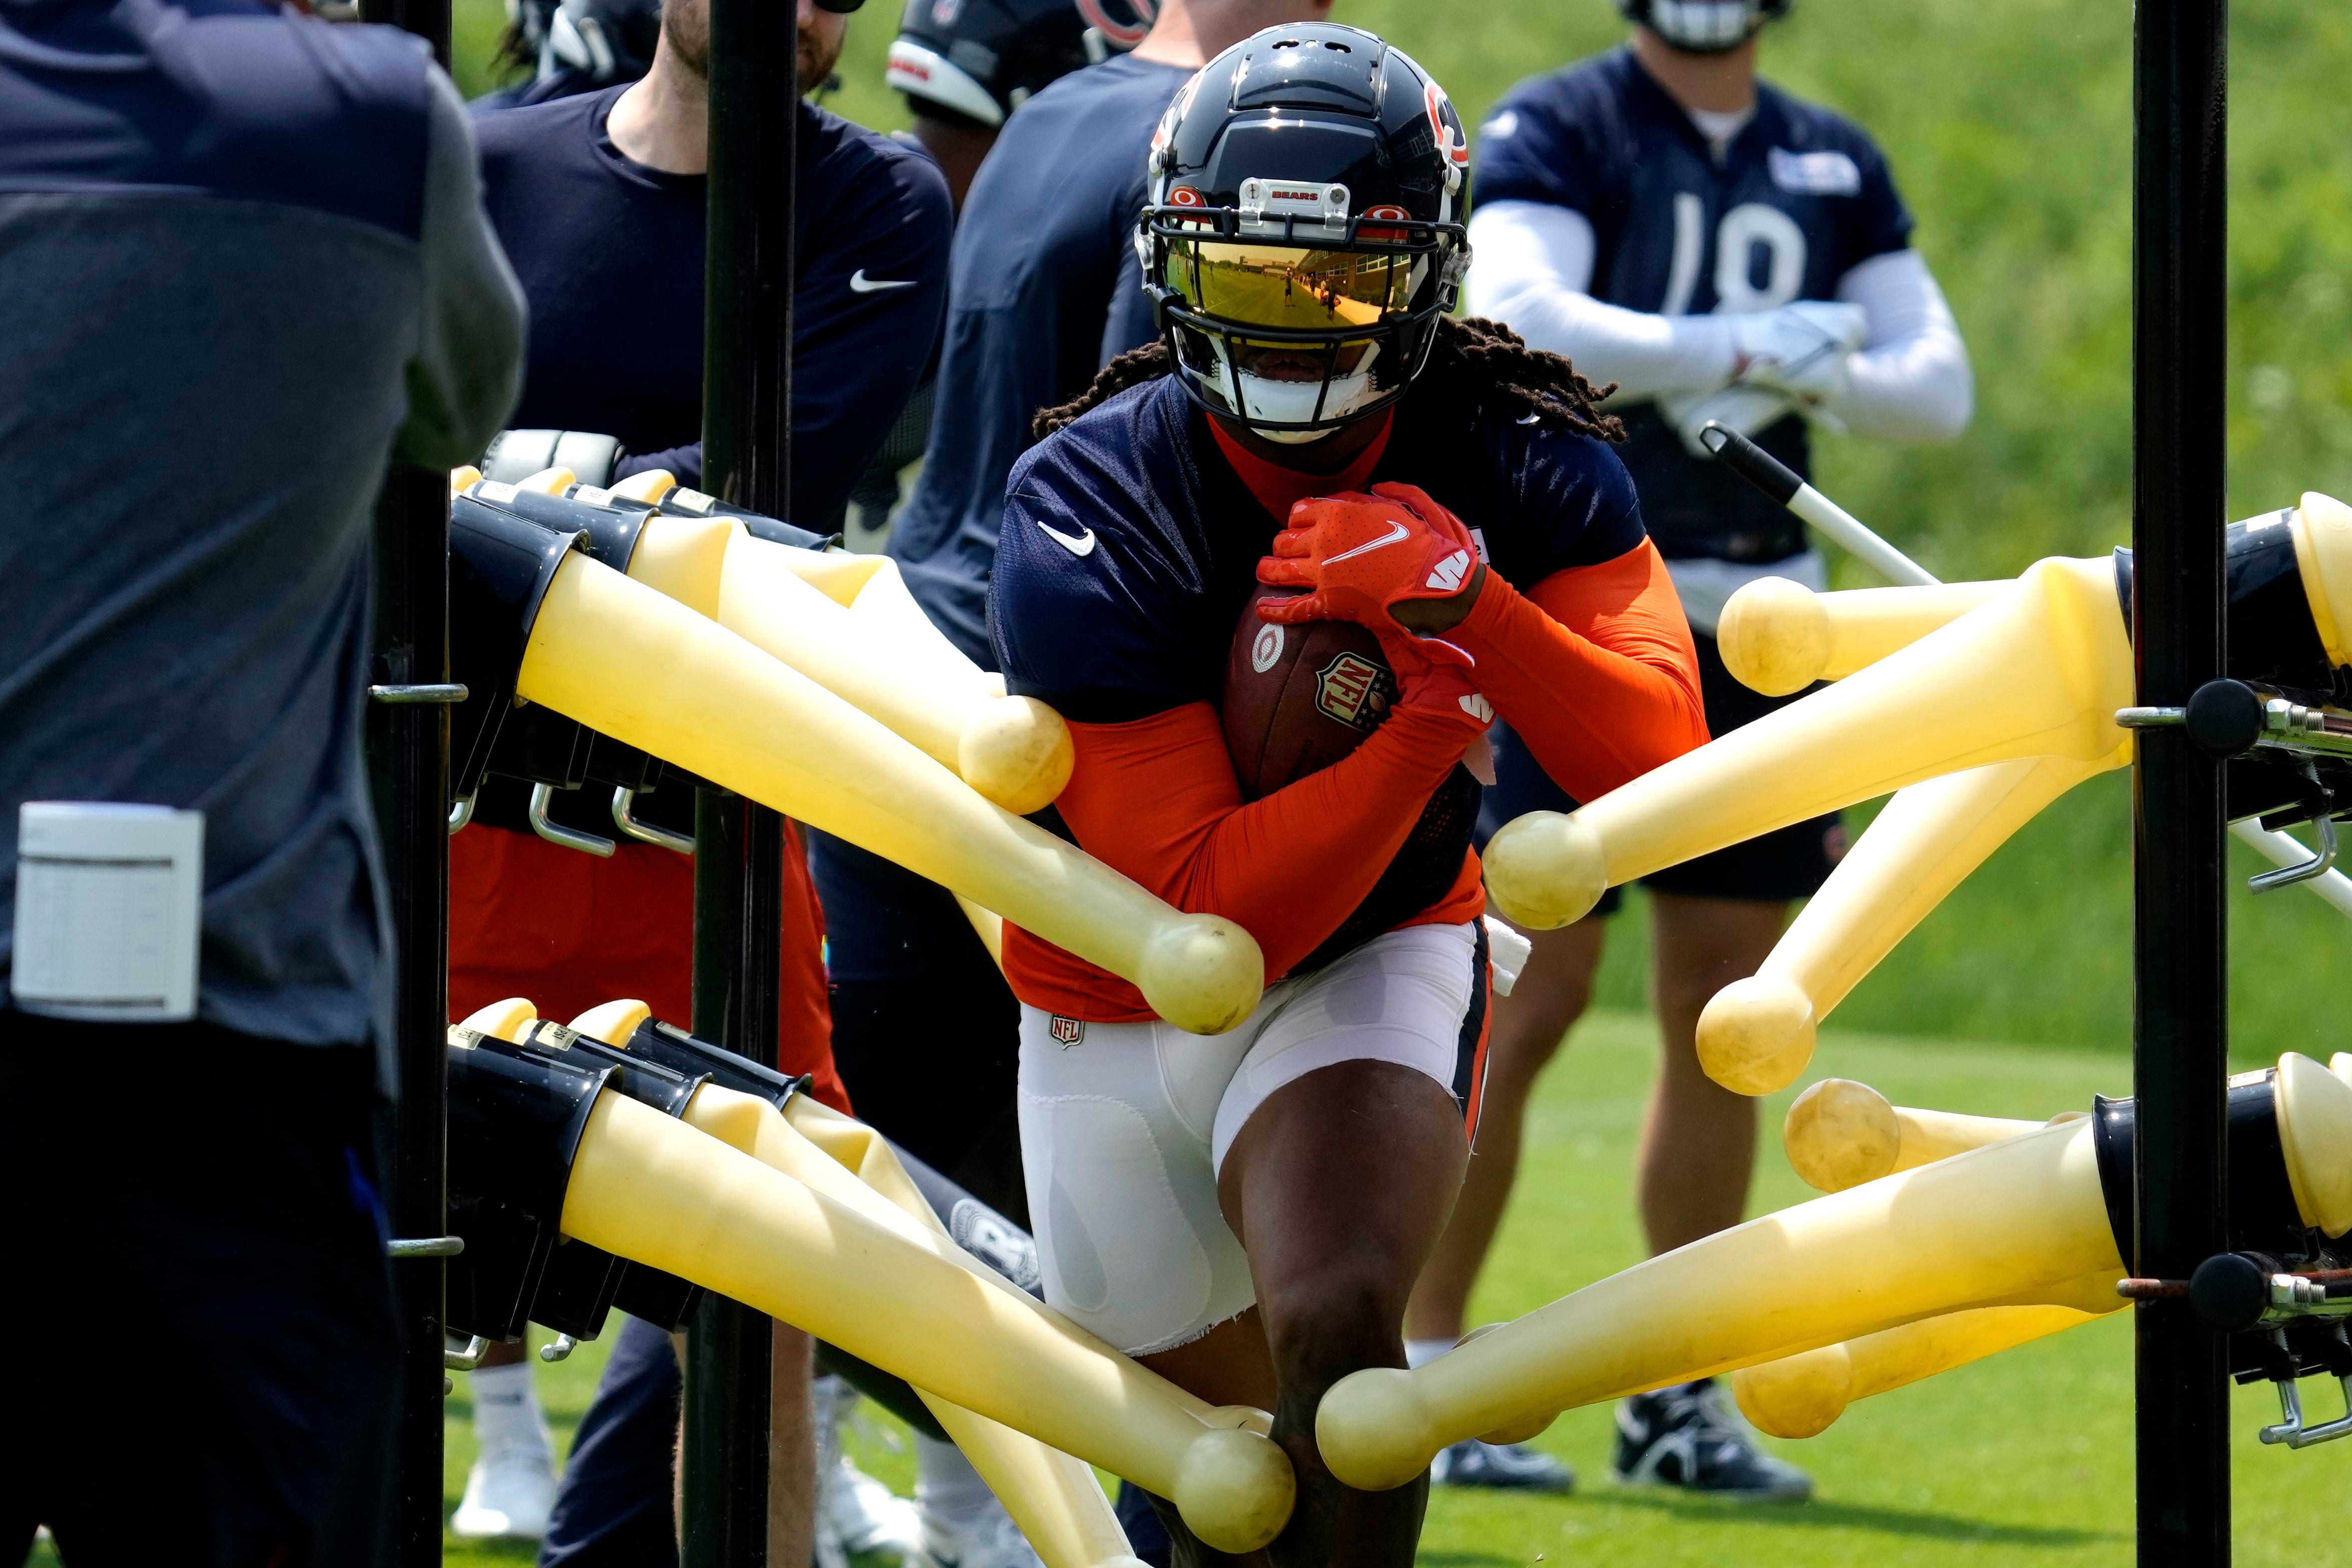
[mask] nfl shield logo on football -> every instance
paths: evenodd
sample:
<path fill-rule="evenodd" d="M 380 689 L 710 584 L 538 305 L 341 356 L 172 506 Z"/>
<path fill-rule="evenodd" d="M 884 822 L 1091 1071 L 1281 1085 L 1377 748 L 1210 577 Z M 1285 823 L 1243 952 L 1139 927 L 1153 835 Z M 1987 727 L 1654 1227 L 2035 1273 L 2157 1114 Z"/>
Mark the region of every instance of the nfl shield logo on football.
<path fill-rule="evenodd" d="M 1059 1015 L 1051 1015 L 1049 1022 L 1049 1034 L 1053 1040 L 1066 1049 L 1082 1041 L 1085 1026 L 1081 1020 Z"/>
<path fill-rule="evenodd" d="M 1365 732 L 1378 727 L 1393 699 L 1392 681 L 1385 668 L 1353 652 L 1340 653 L 1318 671 L 1317 706 L 1331 719 Z"/>

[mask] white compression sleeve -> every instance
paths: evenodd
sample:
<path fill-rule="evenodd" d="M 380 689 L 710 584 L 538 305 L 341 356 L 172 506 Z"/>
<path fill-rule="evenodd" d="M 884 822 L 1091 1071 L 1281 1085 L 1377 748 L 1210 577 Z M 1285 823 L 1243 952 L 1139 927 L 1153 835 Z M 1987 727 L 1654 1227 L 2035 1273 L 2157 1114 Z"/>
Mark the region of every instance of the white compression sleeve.
<path fill-rule="evenodd" d="M 1827 407 L 1855 434 L 1885 440 L 1916 442 L 1951 441 L 1964 432 L 1972 413 L 1973 382 L 1967 350 L 1945 298 L 1923 257 L 1908 248 L 1876 256 L 1852 268 L 1838 281 L 1837 298 L 1864 307 L 1869 323 L 1865 345 L 1846 361 L 1847 389 L 1827 401 Z"/>
<path fill-rule="evenodd" d="M 1598 383 L 1617 382 L 1619 400 L 1629 400 L 1663 392 L 1714 391 L 1730 381 L 1735 360 L 1731 324 L 1716 316 L 1666 316 L 1607 305 L 1590 295 L 1596 249 L 1595 231 L 1582 213 L 1548 203 L 1504 200 L 1478 206 L 1467 228 L 1474 256 L 1466 284 L 1470 311 L 1510 325 L 1533 348 L 1567 355 L 1585 376 Z"/>

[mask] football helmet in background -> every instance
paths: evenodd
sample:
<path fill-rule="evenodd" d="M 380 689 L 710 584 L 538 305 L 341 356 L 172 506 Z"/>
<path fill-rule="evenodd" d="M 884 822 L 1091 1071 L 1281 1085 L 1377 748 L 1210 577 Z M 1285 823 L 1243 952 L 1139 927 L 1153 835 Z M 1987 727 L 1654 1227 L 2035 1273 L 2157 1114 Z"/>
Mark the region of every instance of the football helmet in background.
<path fill-rule="evenodd" d="M 1154 16 L 1153 0 L 907 0 L 898 36 L 888 51 L 886 81 L 925 112 L 950 114 L 993 130 L 1031 96 L 1062 76 L 1139 43 Z"/>
<path fill-rule="evenodd" d="M 642 78 L 649 68 L 659 36 L 660 0 L 509 0 L 509 16 L 524 51 L 538 62 L 538 76 L 544 79 L 567 72 L 581 79 L 577 90 L 588 90 Z"/>
<path fill-rule="evenodd" d="M 1441 87 L 1412 59 L 1370 33 L 1329 23 L 1269 27 L 1217 56 L 1179 93 L 1158 127 L 1148 160 L 1148 203 L 1136 232 L 1144 280 L 1181 383 L 1197 402 L 1275 441 L 1309 441 L 1394 402 L 1426 363 L 1439 319 L 1453 308 L 1469 255 L 1463 218 L 1468 193 L 1468 149 L 1460 119 Z"/>
<path fill-rule="evenodd" d="M 1670 46 L 1690 53 L 1721 53 L 1738 47 L 1769 21 L 1788 15 L 1794 0 L 1617 0 L 1618 7 L 1630 22 L 1648 26 Z"/>

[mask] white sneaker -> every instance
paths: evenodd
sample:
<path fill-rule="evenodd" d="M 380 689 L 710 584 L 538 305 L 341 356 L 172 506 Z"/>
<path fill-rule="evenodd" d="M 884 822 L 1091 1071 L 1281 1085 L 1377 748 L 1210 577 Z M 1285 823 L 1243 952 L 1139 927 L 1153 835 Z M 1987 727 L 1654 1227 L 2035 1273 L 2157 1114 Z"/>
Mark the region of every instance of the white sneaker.
<path fill-rule="evenodd" d="M 546 1533 L 556 1488 L 549 1455 L 536 1447 L 517 1445 L 483 1456 L 470 1469 L 462 1500 L 450 1523 L 451 1533 L 462 1539 L 503 1539 L 541 1540 Z"/>
<path fill-rule="evenodd" d="M 922 1531 L 912 1502 L 893 1494 L 887 1485 L 859 1469 L 846 1456 L 840 1457 L 819 1477 L 818 1531 L 846 1554 L 884 1553 L 911 1562 Z"/>
<path fill-rule="evenodd" d="M 956 1529 L 944 1529 L 928 1519 L 923 1522 L 919 1547 L 905 1559 L 904 1568 L 1045 1568 L 1041 1559 L 1001 1505 L 991 1500 L 991 1506 L 979 1519 Z"/>

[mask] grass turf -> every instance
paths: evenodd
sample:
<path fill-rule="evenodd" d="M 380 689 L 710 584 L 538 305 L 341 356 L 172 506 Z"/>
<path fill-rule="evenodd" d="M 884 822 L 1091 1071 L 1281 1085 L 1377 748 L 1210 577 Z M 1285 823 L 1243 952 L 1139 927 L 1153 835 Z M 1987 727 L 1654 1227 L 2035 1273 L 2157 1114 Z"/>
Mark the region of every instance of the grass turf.
<path fill-rule="evenodd" d="M 1731 1507 L 1617 1487 L 1608 1481 L 1609 1410 L 1570 1412 L 1538 1442 L 1578 1468 L 1582 1488 L 1567 1500 L 1443 1491 L 1434 1494 L 1420 1562 L 1459 1568 L 1546 1563 L 1743 1565 L 2125 1564 L 2132 1558 L 2131 1344 L 2125 1321 L 2109 1319 L 1856 1406 L 1820 1438 L 1774 1447 L 1814 1471 L 1820 1498 L 1807 1506 Z M 1474 1311 L 1479 1320 L 1508 1319 L 1634 1261 L 1642 1255 L 1629 1191 L 1632 1154 L 1654 1051 L 1652 1025 L 1641 1015 L 1610 1010 L 1587 1020 L 1542 1083 L 1531 1113 L 1524 1176 Z M 1861 1078 L 1903 1103 L 1986 1113 L 2040 1117 L 2127 1089 L 2127 1067 L 2118 1056 L 1834 1032 L 1825 1037 L 1814 1074 Z M 2238 1394 L 2237 1560 L 2242 1564 L 2352 1565 L 2352 1544 L 2326 1539 L 2352 1482 L 2352 1443 L 2294 1454 L 2256 1445 L 2254 1427 L 2275 1415 L 2271 1394 L 2261 1387 Z M 538 1376 L 561 1446 L 568 1444 L 603 1359 L 593 1343 Z M 913 1465 L 888 1420 L 867 1406 L 853 1430 L 850 1446 L 866 1469 L 909 1492 Z M 1760 1213 L 1809 1197 L 1767 1136 L 1753 1207 Z M 447 1502 L 454 1509 L 473 1449 L 463 1376 L 449 1404 Z M 528 1547 L 450 1542 L 446 1561 L 453 1565 L 529 1562 Z M 1786 1094 L 1767 1108 L 1768 1134 L 1777 1127 Z M 2307 1388 L 2322 1411 L 2332 1411 L 2332 1391 Z"/>

